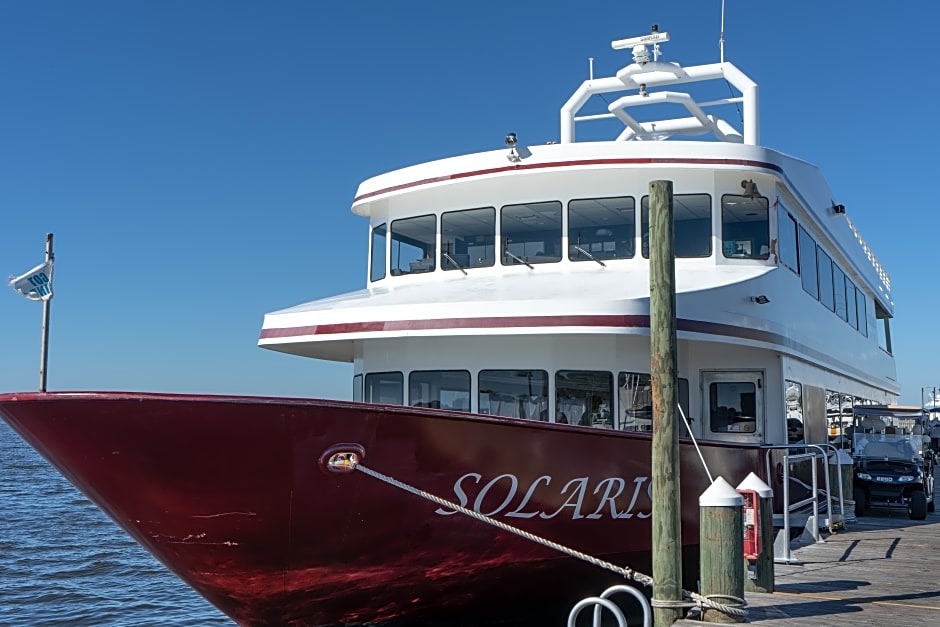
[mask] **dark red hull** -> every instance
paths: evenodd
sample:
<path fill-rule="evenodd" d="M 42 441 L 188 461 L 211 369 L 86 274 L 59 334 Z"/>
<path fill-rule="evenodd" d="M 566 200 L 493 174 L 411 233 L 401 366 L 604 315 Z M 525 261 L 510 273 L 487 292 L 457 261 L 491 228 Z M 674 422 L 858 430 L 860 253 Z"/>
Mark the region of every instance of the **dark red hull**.
<path fill-rule="evenodd" d="M 227 615 L 243 625 L 291 624 L 328 625 L 467 616 L 480 608 L 495 611 L 570 605 L 623 578 L 422 499 L 361 472 L 338 474 L 325 470 L 320 457 L 336 444 L 359 444 L 365 451 L 363 465 L 527 531 L 603 559 L 649 572 L 650 527 L 650 439 L 648 435 L 420 409 L 332 401 L 117 393 L 0 394 L 0 416 L 154 556 Z M 698 541 L 698 498 L 709 482 L 691 445 L 682 444 L 682 540 L 688 557 L 694 558 Z M 702 447 L 710 470 L 735 484 L 762 465 L 759 448 L 711 443 Z"/>

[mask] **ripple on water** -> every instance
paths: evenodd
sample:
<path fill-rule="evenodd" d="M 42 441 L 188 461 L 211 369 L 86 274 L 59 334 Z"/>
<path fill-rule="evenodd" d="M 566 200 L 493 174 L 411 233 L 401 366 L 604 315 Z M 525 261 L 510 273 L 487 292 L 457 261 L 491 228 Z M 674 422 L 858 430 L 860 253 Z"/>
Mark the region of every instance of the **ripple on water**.
<path fill-rule="evenodd" d="M 4 627 L 50 627 L 99 625 L 122 627 L 155 626 L 232 625 L 233 623 L 158 563 L 60 475 L 0 419 L 0 624 Z"/>

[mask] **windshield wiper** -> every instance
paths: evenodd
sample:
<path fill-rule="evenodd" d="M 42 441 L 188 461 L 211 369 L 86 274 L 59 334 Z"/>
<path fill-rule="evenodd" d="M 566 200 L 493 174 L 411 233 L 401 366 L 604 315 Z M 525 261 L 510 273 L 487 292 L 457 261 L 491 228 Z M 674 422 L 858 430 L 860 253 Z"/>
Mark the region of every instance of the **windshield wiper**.
<path fill-rule="evenodd" d="M 575 245 L 574 247 L 576 251 L 577 251 L 594 261 L 603 267 L 606 267 L 606 264 L 592 255 L 592 254 L 582 248 L 578 245 Z"/>
<path fill-rule="evenodd" d="M 461 270 L 464 275 L 468 274 L 465 268 L 461 265 L 454 259 L 450 255 L 447 251 L 443 251 L 442 254 L 444 258 L 456 267 Z"/>
<path fill-rule="evenodd" d="M 504 250 L 504 254 L 517 261 L 518 262 L 523 264 L 527 266 L 531 269 L 535 268 L 529 262 L 522 258 L 514 254 L 507 248 Z"/>

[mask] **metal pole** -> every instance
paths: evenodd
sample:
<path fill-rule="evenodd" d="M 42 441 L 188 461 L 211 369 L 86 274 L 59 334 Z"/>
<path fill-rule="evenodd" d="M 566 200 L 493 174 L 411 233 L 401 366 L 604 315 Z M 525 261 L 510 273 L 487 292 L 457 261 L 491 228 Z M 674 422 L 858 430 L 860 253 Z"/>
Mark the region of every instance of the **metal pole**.
<path fill-rule="evenodd" d="M 41 350 L 40 376 L 39 391 L 44 393 L 46 390 L 48 345 L 49 328 L 51 303 L 51 297 L 43 301 L 42 335 Z M 54 259 L 53 246 L 53 233 L 47 233 L 46 239 L 45 258 L 46 262 L 50 262 Z"/>
<path fill-rule="evenodd" d="M 653 504 L 652 511 L 652 541 L 653 599 L 657 601 L 682 601 L 682 589 L 678 436 L 676 409 L 678 405 L 677 383 L 674 238 L 673 217 L 673 186 L 671 181 L 657 180 L 649 183 L 650 206 L 649 217 L 651 371 L 653 402 L 653 425 L 651 463 Z M 669 627 L 681 616 L 679 608 L 654 606 L 654 627 Z"/>

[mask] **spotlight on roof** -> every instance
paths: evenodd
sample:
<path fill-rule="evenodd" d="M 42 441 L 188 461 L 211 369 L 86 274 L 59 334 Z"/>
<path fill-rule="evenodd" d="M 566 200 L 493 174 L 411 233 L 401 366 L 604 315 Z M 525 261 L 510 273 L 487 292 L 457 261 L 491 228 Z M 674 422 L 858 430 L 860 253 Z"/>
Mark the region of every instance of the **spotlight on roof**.
<path fill-rule="evenodd" d="M 834 204 L 831 208 L 831 209 L 834 214 L 844 214 L 845 212 L 845 206 L 842 204 Z"/>
<path fill-rule="evenodd" d="M 505 144 L 509 149 L 509 153 L 506 158 L 511 162 L 516 163 L 520 161 L 521 157 L 516 149 L 517 141 L 517 137 L 515 133 L 508 133 L 505 138 Z"/>
<path fill-rule="evenodd" d="M 755 296 L 750 298 L 750 301 L 756 304 L 766 304 L 770 303 L 770 299 L 765 295 L 761 294 L 762 295 Z"/>

